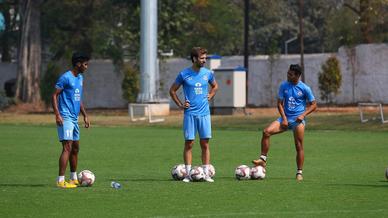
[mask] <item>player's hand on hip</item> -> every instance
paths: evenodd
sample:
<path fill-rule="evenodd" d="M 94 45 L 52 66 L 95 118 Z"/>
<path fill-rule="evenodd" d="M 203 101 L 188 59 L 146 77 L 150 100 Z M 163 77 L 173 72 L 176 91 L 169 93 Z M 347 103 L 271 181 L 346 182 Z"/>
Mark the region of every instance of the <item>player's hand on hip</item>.
<path fill-rule="evenodd" d="M 60 115 L 56 115 L 56 123 L 58 126 L 62 126 L 63 124 L 63 119 Z"/>
<path fill-rule="evenodd" d="M 296 122 L 300 123 L 301 122 L 305 119 L 305 116 L 303 115 L 301 115 L 297 117 Z"/>
<path fill-rule="evenodd" d="M 182 109 L 186 109 L 190 107 L 190 101 L 186 100 L 182 107 Z"/>
<path fill-rule="evenodd" d="M 288 128 L 288 120 L 284 119 L 283 119 L 281 123 L 281 128 L 286 129 Z"/>
<path fill-rule="evenodd" d="M 89 122 L 87 115 L 86 117 L 85 115 L 84 120 L 85 126 L 84 124 L 85 128 L 89 128 L 90 126 L 90 120 Z"/>

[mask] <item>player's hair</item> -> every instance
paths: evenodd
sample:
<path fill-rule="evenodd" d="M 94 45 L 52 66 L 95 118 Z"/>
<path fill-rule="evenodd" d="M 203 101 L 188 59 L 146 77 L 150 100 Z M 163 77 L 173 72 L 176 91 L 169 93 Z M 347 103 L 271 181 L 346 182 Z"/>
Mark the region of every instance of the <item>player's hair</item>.
<path fill-rule="evenodd" d="M 78 62 L 79 62 L 83 63 L 82 62 L 88 61 L 90 60 L 90 56 L 89 55 L 82 52 L 74 52 L 72 56 L 72 64 L 74 68 Z"/>
<path fill-rule="evenodd" d="M 302 73 L 302 67 L 301 69 L 300 65 L 296 64 L 291 64 L 289 68 L 289 70 L 294 72 L 298 75 L 301 75 Z"/>
<path fill-rule="evenodd" d="M 194 61 L 194 57 L 198 58 L 200 55 L 207 54 L 207 50 L 205 48 L 199 47 L 193 47 L 191 51 L 190 57 L 193 63 Z"/>

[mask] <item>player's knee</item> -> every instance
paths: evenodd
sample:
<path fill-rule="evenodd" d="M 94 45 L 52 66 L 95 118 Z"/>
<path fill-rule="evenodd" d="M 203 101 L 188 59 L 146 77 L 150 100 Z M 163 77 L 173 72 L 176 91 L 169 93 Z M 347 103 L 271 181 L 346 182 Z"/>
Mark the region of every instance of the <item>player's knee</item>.
<path fill-rule="evenodd" d="M 271 134 L 270 130 L 266 128 L 267 129 L 264 129 L 262 133 L 264 137 L 270 137 L 271 135 Z"/>
<path fill-rule="evenodd" d="M 298 144 L 297 142 L 295 146 L 297 151 L 303 151 L 303 144 L 300 142 L 298 142 Z"/>
<path fill-rule="evenodd" d="M 71 151 L 72 154 L 78 154 L 79 150 L 79 147 L 73 147 Z"/>
<path fill-rule="evenodd" d="M 209 149 L 209 144 L 207 143 L 201 143 L 201 147 L 204 151 L 205 150 Z"/>
<path fill-rule="evenodd" d="M 191 150 L 193 146 L 194 142 L 195 141 L 186 141 L 185 144 L 185 149 L 188 150 L 188 149 Z"/>

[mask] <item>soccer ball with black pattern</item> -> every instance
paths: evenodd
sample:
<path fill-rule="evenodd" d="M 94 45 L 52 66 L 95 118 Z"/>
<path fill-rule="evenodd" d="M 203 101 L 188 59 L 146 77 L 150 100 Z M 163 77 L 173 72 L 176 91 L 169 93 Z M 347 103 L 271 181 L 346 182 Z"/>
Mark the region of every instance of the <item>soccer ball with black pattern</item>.
<path fill-rule="evenodd" d="M 183 164 L 177 164 L 179 165 L 175 165 L 171 170 L 171 175 L 174 180 L 183 180 L 187 174 L 185 167 L 185 165 Z"/>
<path fill-rule="evenodd" d="M 241 180 L 246 180 L 250 179 L 250 168 L 246 165 L 242 165 L 238 166 L 235 170 L 235 175 L 236 179 Z"/>
<path fill-rule="evenodd" d="M 80 184 L 80 186 L 87 187 L 89 187 L 93 185 L 95 181 L 95 177 L 94 173 L 89 170 L 82 170 L 78 175 L 78 180 Z"/>
<path fill-rule="evenodd" d="M 190 172 L 190 176 L 193 182 L 194 181 L 203 181 L 205 177 L 205 174 L 203 168 L 199 166 L 194 166 L 191 170 Z"/>
<path fill-rule="evenodd" d="M 266 174 L 266 171 L 264 167 L 260 166 L 255 166 L 251 168 L 250 173 L 251 179 L 261 180 L 265 178 Z"/>

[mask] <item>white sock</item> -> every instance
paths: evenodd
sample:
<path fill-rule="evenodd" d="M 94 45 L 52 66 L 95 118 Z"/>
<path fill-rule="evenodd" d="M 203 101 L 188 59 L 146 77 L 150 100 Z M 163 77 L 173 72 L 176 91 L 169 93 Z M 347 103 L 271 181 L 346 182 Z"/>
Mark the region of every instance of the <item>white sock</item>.
<path fill-rule="evenodd" d="M 261 155 L 260 158 L 261 159 L 265 161 L 266 163 L 267 157 L 266 155 Z"/>
<path fill-rule="evenodd" d="M 190 173 L 191 169 L 191 165 L 185 165 L 186 170 L 187 174 L 187 177 Z"/>
<path fill-rule="evenodd" d="M 77 180 L 77 173 L 75 172 L 70 172 L 70 179 L 73 180 Z"/>
<path fill-rule="evenodd" d="M 65 176 L 58 176 L 57 181 L 58 182 L 63 182 L 65 180 Z"/>
<path fill-rule="evenodd" d="M 204 170 L 205 175 L 208 176 L 209 176 L 209 165 L 207 164 L 208 165 L 204 165 L 202 166 Z"/>
<path fill-rule="evenodd" d="M 297 172 L 297 174 L 302 174 L 302 170 L 300 169 L 298 169 Z"/>

